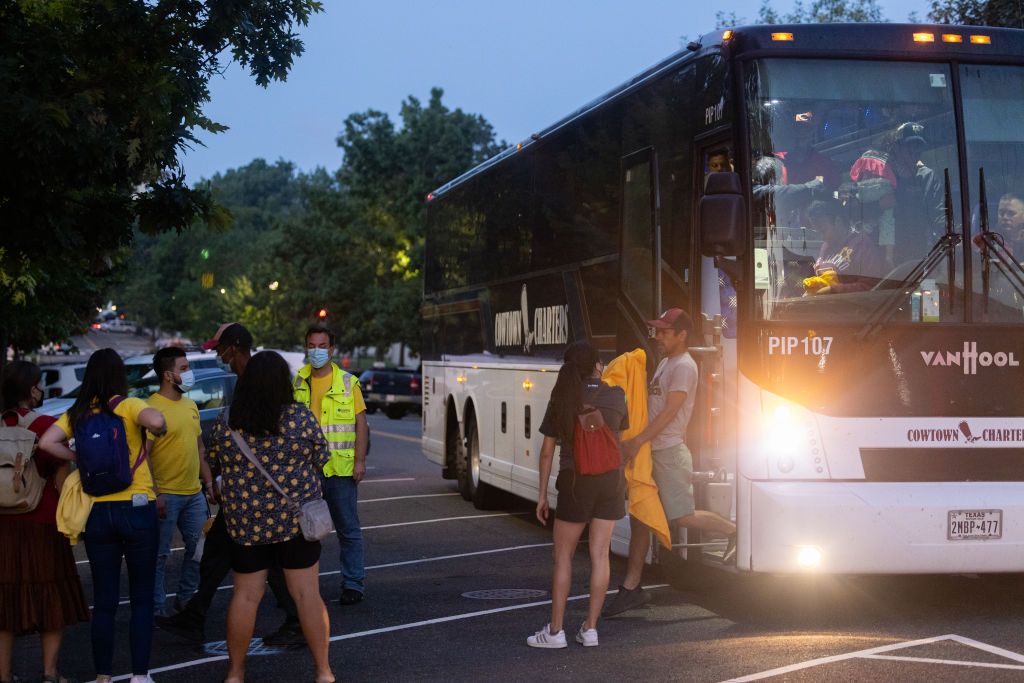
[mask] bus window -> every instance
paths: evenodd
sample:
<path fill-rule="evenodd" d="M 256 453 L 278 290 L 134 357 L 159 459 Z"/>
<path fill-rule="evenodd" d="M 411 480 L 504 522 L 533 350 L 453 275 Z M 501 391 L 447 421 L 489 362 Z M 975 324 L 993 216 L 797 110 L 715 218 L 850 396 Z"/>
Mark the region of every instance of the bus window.
<path fill-rule="evenodd" d="M 963 65 L 961 69 L 965 134 L 967 149 L 967 174 L 972 202 L 972 234 L 977 236 L 981 229 L 980 192 L 980 169 L 984 169 L 989 227 L 1008 249 L 1015 263 L 1024 262 L 1024 131 L 1020 126 L 1019 115 L 1024 103 L 1024 69 L 1018 66 Z M 1021 322 L 1024 318 L 1024 294 L 1015 285 L 1014 273 L 993 266 L 990 256 L 987 288 L 982 248 L 972 248 L 974 309 L 976 319 L 1003 322 Z"/>
<path fill-rule="evenodd" d="M 642 151 L 631 164 L 628 159 L 623 176 L 622 245 L 622 289 L 642 316 L 655 317 L 658 304 L 656 300 L 654 271 L 655 255 L 655 235 L 653 186 L 650 154 Z"/>
<path fill-rule="evenodd" d="M 953 202 L 954 232 L 959 233 L 959 171 L 950 69 L 943 64 L 768 59 L 755 62 L 747 74 L 746 105 L 750 123 L 754 227 L 754 260 L 767 266 L 753 277 L 763 319 L 850 322 L 865 322 L 898 293 L 905 279 L 945 235 L 944 176 L 948 169 Z M 962 322 L 963 267 L 951 278 L 943 257 L 892 315 L 893 322 Z M 954 248 L 954 264 L 963 264 L 962 244 Z"/>

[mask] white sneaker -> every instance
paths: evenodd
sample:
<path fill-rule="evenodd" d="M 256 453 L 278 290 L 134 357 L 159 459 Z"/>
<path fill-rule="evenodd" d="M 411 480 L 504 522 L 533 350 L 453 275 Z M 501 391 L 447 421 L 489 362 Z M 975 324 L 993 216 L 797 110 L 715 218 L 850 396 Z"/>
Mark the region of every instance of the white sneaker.
<path fill-rule="evenodd" d="M 577 642 L 586 647 L 594 647 L 599 645 L 597 629 L 584 629 L 585 624 L 581 624 L 575 638 Z"/>
<path fill-rule="evenodd" d="M 567 642 L 564 630 L 558 632 L 553 634 L 550 631 L 550 623 L 544 627 L 544 628 L 533 635 L 527 638 L 527 644 L 532 647 L 552 649 L 563 648 L 567 648 Z"/>

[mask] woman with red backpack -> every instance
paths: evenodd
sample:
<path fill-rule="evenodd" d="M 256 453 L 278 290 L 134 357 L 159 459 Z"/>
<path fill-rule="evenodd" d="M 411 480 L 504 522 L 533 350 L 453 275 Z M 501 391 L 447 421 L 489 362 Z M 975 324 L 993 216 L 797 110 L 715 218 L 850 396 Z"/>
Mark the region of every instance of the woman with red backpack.
<path fill-rule="evenodd" d="M 154 607 L 153 598 L 158 539 L 158 519 L 155 501 L 156 495 L 151 469 L 146 461 L 144 429 L 159 437 L 167 431 L 164 416 L 140 398 L 127 398 L 127 381 L 124 363 L 114 349 L 100 349 L 90 356 L 76 402 L 43 436 L 39 444 L 61 458 L 76 460 L 84 492 L 94 497 L 84 534 L 85 544 L 93 582 L 92 648 L 98 683 L 109 681 L 112 675 L 116 609 L 118 605 L 122 557 L 128 569 L 131 613 L 130 624 L 130 645 L 133 676 L 130 683 L 147 683 L 153 628 Z M 66 442 L 75 437 L 76 451 L 69 450 Z"/>
<path fill-rule="evenodd" d="M 7 456 L 7 447 L 19 443 L 18 452 L 29 452 L 31 457 L 18 459 L 14 467 L 3 467 L 13 476 L 0 478 L 0 629 L 0 682 L 13 681 L 12 664 L 14 635 L 39 631 L 41 643 L 44 682 L 59 683 L 67 680 L 58 674 L 58 659 L 64 628 L 88 620 L 89 614 L 68 540 L 56 528 L 56 512 L 60 486 L 67 473 L 67 462 L 38 447 L 32 448 L 35 442 L 54 423 L 54 418 L 31 412 L 43 401 L 42 373 L 39 367 L 27 361 L 11 361 L 4 369 L 2 384 L 3 413 L 0 419 L 0 448 Z"/>
<path fill-rule="evenodd" d="M 559 444 L 559 472 L 556 479 L 557 505 L 555 512 L 551 620 L 542 630 L 527 638 L 528 646 L 542 648 L 567 648 L 563 623 L 572 575 L 572 558 L 584 529 L 589 522 L 589 550 L 591 561 L 589 613 L 576 634 L 576 642 L 588 647 L 598 645 L 597 623 L 606 595 L 610 574 L 609 557 L 611 536 L 616 521 L 625 515 L 625 482 L 621 466 L 618 433 L 629 427 L 624 390 L 601 382 L 602 365 L 596 349 L 587 342 L 577 342 L 567 348 L 539 431 L 544 435 L 539 464 L 539 496 L 536 511 L 537 519 L 546 524 L 549 515 L 548 486 L 555 448 Z"/>

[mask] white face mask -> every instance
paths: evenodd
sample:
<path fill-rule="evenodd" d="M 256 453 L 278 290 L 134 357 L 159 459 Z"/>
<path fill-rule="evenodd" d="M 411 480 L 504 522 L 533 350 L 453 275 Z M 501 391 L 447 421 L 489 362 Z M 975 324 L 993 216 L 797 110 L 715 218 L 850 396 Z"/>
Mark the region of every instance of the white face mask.
<path fill-rule="evenodd" d="M 193 387 L 195 383 L 193 371 L 189 370 L 179 374 L 180 381 L 175 384 L 176 388 L 183 393 L 185 393 Z"/>

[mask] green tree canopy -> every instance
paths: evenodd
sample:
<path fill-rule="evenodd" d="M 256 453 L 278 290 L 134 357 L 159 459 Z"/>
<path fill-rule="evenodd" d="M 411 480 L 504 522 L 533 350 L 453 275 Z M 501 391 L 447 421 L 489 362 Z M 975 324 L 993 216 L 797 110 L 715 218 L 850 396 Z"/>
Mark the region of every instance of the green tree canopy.
<path fill-rule="evenodd" d="M 1024 4 L 1018 0 L 932 0 L 929 18 L 936 23 L 998 26 L 1016 28 L 1024 28 Z"/>
<path fill-rule="evenodd" d="M 882 22 L 886 20 L 877 0 L 812 0 L 806 4 L 803 0 L 795 0 L 792 10 L 788 13 L 781 13 L 775 9 L 770 0 L 763 0 L 754 23 L 761 24 L 849 23 L 872 22 Z M 716 15 L 716 28 L 742 25 L 748 23 L 746 19 L 737 16 L 735 12 L 718 11 Z"/>
<path fill-rule="evenodd" d="M 217 133 L 225 128 L 205 116 L 202 109 L 210 98 L 208 83 L 231 59 L 245 66 L 259 85 L 284 79 L 303 46 L 294 30 L 322 7 L 316 0 L 25 0 L 0 2 L 0 143 L 6 160 L 0 169 L 0 225 L 3 234 L 0 255 L 0 349 L 11 339 L 24 346 L 38 341 L 41 335 L 75 327 L 86 313 L 73 298 L 64 299 L 69 284 L 81 282 L 81 292 L 100 291 L 137 229 L 146 234 L 187 230 L 197 221 L 219 228 L 231 220 L 206 187 L 188 187 L 177 157 L 189 144 L 196 144 L 198 131 Z M 52 320 L 41 325 L 32 309 L 45 310 Z M 43 309 L 46 301 L 66 300 L 66 307 Z"/>

